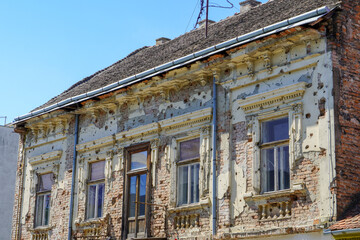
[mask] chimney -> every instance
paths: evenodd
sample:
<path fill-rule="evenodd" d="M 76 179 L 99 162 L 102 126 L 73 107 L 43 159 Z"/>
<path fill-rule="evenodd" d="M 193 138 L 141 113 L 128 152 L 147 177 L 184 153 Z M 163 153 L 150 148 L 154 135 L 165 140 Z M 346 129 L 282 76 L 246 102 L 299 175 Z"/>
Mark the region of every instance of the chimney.
<path fill-rule="evenodd" d="M 156 39 L 156 46 L 158 46 L 171 40 L 171 39 L 163 37 Z"/>
<path fill-rule="evenodd" d="M 198 23 L 199 25 L 198 29 L 199 28 L 205 27 L 206 23 L 206 19 L 203 20 Z M 209 19 L 208 21 L 208 25 L 210 25 L 216 22 L 214 21 Z"/>
<path fill-rule="evenodd" d="M 243 1 L 239 3 L 240 5 L 240 13 L 244 13 L 248 11 L 252 8 L 256 6 L 261 5 L 261 2 L 256 0 L 247 0 Z"/>

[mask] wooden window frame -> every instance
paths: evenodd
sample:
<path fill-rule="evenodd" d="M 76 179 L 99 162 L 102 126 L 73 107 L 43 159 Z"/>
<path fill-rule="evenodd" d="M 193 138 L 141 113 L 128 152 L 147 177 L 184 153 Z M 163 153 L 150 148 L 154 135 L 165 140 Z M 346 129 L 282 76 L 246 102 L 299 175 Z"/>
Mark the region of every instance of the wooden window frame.
<path fill-rule="evenodd" d="M 151 185 L 151 150 L 150 143 L 144 143 L 140 144 L 137 144 L 123 149 L 125 150 L 124 156 L 125 156 L 123 176 L 124 176 L 123 201 L 123 206 L 122 213 L 123 211 L 122 232 L 122 239 L 128 239 L 129 229 L 128 221 L 130 208 L 129 207 L 129 201 L 130 193 L 129 195 L 130 187 L 130 177 L 139 175 L 143 174 L 147 174 L 146 185 L 146 191 L 145 202 L 146 200 L 145 209 L 145 229 L 144 236 L 140 236 L 145 238 L 150 237 L 150 219 Z M 131 165 L 131 154 L 147 151 L 147 167 L 133 170 L 130 169 Z M 130 238 L 137 238 L 138 230 L 138 226 L 137 222 L 138 218 L 137 214 L 138 208 L 138 203 L 134 206 L 136 207 L 135 214 L 135 223 L 136 229 L 134 235 Z M 136 199 L 138 199 L 138 192 L 137 194 Z"/>

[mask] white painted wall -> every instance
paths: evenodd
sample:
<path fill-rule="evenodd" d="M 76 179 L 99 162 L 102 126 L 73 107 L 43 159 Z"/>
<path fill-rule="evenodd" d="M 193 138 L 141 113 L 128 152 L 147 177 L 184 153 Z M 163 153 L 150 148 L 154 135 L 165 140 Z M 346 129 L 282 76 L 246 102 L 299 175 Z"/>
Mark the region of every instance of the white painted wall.
<path fill-rule="evenodd" d="M 2 186 L 0 189 L 0 219 L 1 217 L 0 226 L 0 239 L 11 239 L 12 218 L 14 201 L 15 183 L 16 178 L 17 160 L 18 153 L 19 135 L 15 133 L 13 129 L 8 127 L 0 126 L 0 182 Z"/>

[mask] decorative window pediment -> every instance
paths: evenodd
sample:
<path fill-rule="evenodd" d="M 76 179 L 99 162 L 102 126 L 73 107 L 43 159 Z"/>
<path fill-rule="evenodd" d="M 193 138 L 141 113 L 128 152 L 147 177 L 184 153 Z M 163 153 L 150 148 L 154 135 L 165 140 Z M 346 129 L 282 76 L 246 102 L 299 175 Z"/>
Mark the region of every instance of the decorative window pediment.
<path fill-rule="evenodd" d="M 62 154 L 62 151 L 55 151 L 51 152 L 36 156 L 29 159 L 29 163 L 32 165 L 37 165 L 46 162 L 55 161 L 60 159 Z"/>
<path fill-rule="evenodd" d="M 257 112 L 263 109 L 268 108 L 275 107 L 284 104 L 293 102 L 297 100 L 301 100 L 306 88 L 306 82 L 301 82 L 296 84 L 295 84 L 274 90 L 263 93 L 258 94 L 247 97 L 244 99 L 238 100 L 239 106 L 243 109 L 246 114 Z"/>

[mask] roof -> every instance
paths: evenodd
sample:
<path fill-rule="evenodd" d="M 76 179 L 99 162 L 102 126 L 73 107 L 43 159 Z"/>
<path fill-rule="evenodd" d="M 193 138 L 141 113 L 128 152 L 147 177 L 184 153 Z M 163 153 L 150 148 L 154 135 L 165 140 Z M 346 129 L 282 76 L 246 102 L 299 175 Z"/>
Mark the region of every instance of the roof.
<path fill-rule="evenodd" d="M 89 76 L 76 83 L 59 95 L 53 98 L 41 106 L 33 110 L 34 111 L 51 105 L 72 97 L 100 88 L 128 77 L 193 53 L 217 44 L 270 25 L 315 9 L 324 6 L 333 7 L 339 0 L 274 0 L 253 8 L 249 11 L 244 13 L 234 15 L 216 23 L 210 25 L 208 31 L 208 37 L 205 39 L 204 28 L 200 28 L 189 32 L 159 46 L 144 47 L 137 50 L 112 65 Z"/>
<path fill-rule="evenodd" d="M 351 204 L 350 205 L 348 209 L 344 212 L 343 217 L 339 218 L 341 219 L 331 226 L 328 228 L 332 231 L 341 230 L 353 229 L 360 228 L 360 192 L 354 199 L 356 200 Z"/>

